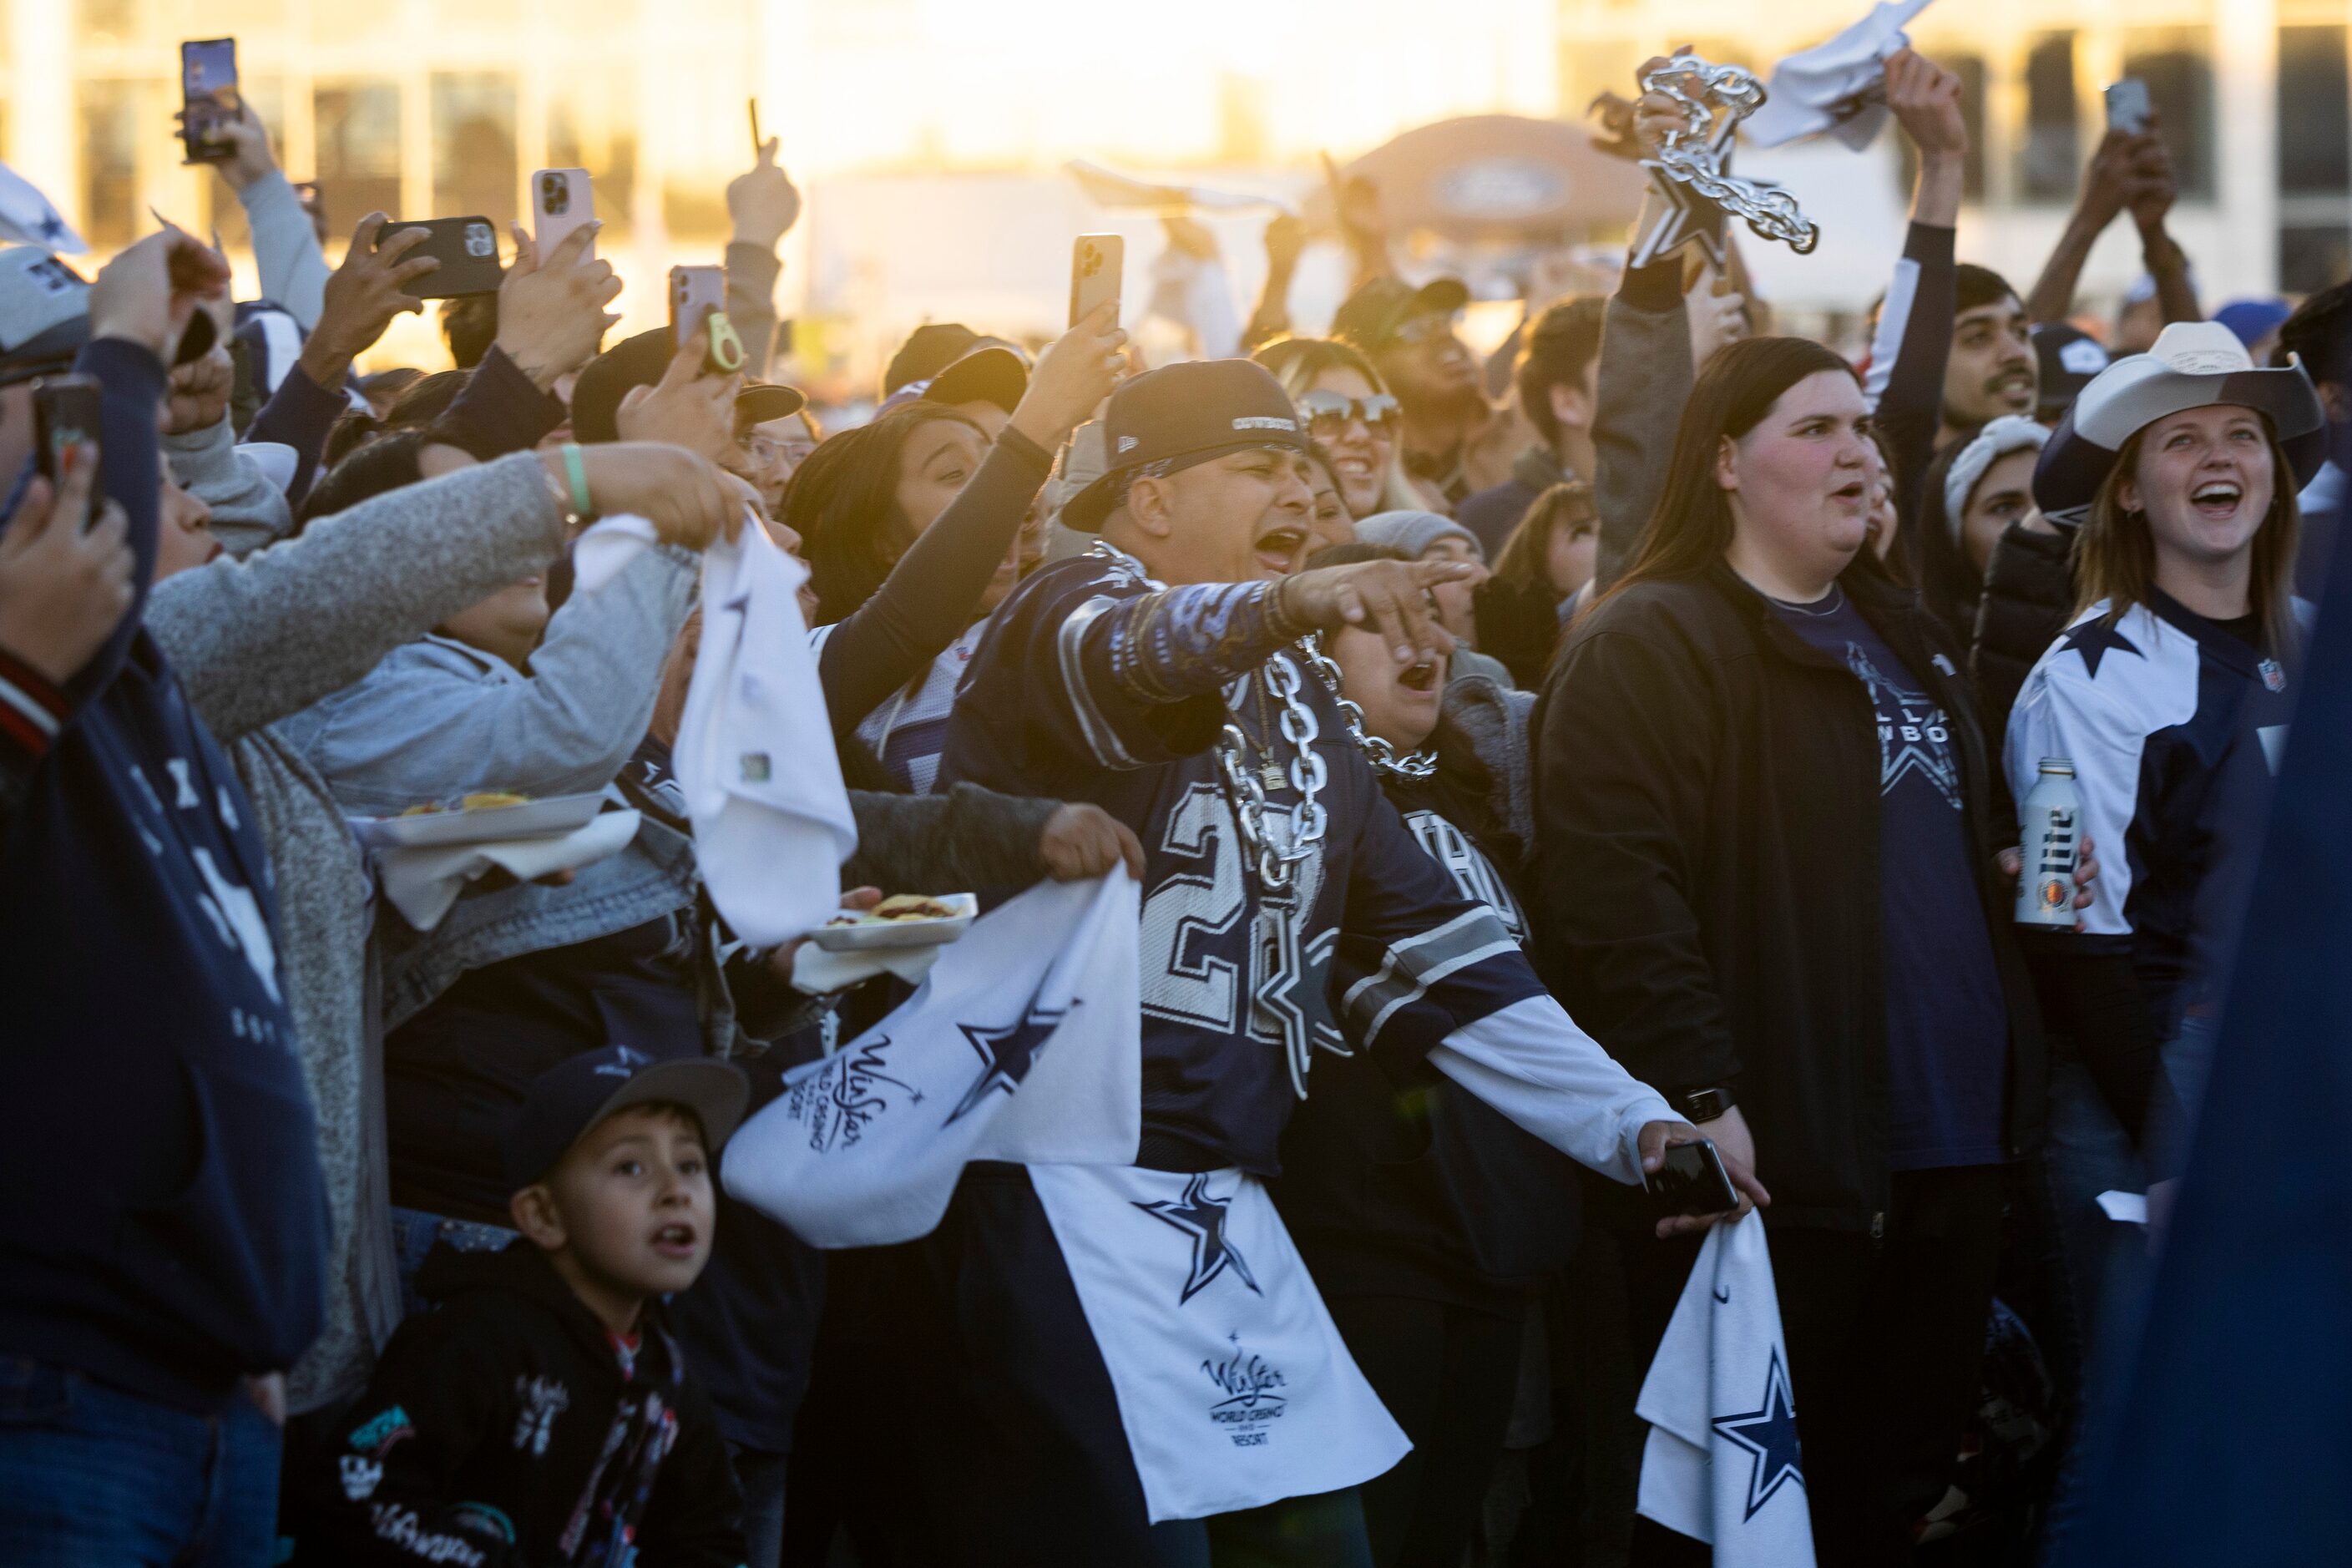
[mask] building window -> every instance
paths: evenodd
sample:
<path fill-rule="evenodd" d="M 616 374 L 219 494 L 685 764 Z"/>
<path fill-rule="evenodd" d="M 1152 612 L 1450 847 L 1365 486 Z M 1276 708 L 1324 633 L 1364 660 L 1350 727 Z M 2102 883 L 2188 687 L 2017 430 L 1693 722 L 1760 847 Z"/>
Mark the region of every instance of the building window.
<path fill-rule="evenodd" d="M 2080 150 L 2074 36 L 2071 32 L 2044 35 L 2033 41 L 2024 65 L 2025 116 L 2018 174 L 2020 195 L 2027 201 L 2064 201 L 2073 197 L 2079 175 Z"/>
<path fill-rule="evenodd" d="M 2283 226 L 2279 233 L 2279 288 L 2290 293 L 2305 294 L 2333 286 L 2352 274 L 2352 231 L 2342 223 Z"/>
<path fill-rule="evenodd" d="M 91 245 L 101 249 L 127 245 L 137 238 L 140 227 L 136 184 L 136 151 L 141 129 L 139 83 L 93 80 L 83 83 L 79 99 L 83 185 L 82 233 Z"/>
<path fill-rule="evenodd" d="M 420 216 L 401 212 L 399 88 L 393 81 L 362 81 L 321 84 L 314 89 L 315 170 L 331 235 L 339 231 L 346 237 L 361 216 L 377 210 L 394 217 Z"/>
<path fill-rule="evenodd" d="M 595 212 L 609 232 L 624 232 L 631 226 L 639 149 L 630 111 L 635 100 L 628 76 L 622 71 L 600 72 L 585 69 L 570 76 L 550 108 L 546 154 L 550 167 L 584 167 L 593 178 Z"/>
<path fill-rule="evenodd" d="M 435 216 L 483 216 L 502 228 L 517 213 L 520 175 L 515 142 L 515 88 L 511 77 L 489 73 L 435 74 L 431 85 Z"/>
<path fill-rule="evenodd" d="M 2352 91 L 2347 91 L 2346 26 L 2286 26 L 2279 29 L 2276 110 L 2279 185 L 2283 194 L 2342 195 L 2352 189 Z"/>
<path fill-rule="evenodd" d="M 2134 29 L 2126 33 L 2123 75 L 2145 81 L 2173 163 L 2179 194 L 2189 200 L 2210 200 L 2214 194 L 2213 91 L 2209 34 L 2201 27 Z"/>

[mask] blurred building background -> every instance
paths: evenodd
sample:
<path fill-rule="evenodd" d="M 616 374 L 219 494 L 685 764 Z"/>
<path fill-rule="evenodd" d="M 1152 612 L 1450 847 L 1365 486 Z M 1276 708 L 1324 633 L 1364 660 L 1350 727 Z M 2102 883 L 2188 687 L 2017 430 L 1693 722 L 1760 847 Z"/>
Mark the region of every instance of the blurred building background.
<path fill-rule="evenodd" d="M 1071 234 L 1110 226 L 1129 233 L 1129 300 L 1141 299 L 1156 224 L 1093 209 L 1058 169 L 1071 156 L 1300 200 L 1319 185 L 1318 153 L 1350 158 L 1417 123 L 1488 110 L 1577 119 L 1600 89 L 1628 90 L 1637 62 L 1676 43 L 1760 68 L 1853 20 L 1863 0 L 1194 0 L 1181 7 L 1062 0 L 0 0 L 0 156 L 47 190 L 102 255 L 150 226 L 149 207 L 220 236 L 245 267 L 237 205 L 210 170 L 182 168 L 172 126 L 180 39 L 235 35 L 246 93 L 276 135 L 289 176 L 318 179 L 336 239 L 362 214 L 517 216 L 534 167 L 588 167 L 633 329 L 660 319 L 660 273 L 674 261 L 716 260 L 727 229 L 723 186 L 751 159 L 750 98 L 809 196 L 808 216 L 788 246 L 784 302 L 803 314 L 808 354 L 846 362 L 923 313 L 983 318 L 1006 330 L 1045 330 L 1058 315 Z M 2182 174 L 2175 231 L 2196 261 L 2204 298 L 2313 289 L 2352 270 L 2352 100 L 2347 98 L 2348 0 L 1940 0 L 1912 28 L 1921 46 L 1962 72 L 1975 142 L 1961 249 L 2027 285 L 2057 231 L 2104 120 L 2099 89 L 2126 73 L 2147 80 Z M 1907 176 L 1891 135 L 1861 157 L 1820 143 L 1741 163 L 1795 189 L 1829 234 L 1812 258 L 1749 247 L 1771 295 L 1801 315 L 1864 303 L 1893 260 Z M 2137 269 L 2127 224 L 2095 253 L 2084 285 L 2095 307 L 2117 296 Z M 1255 292 L 1262 210 L 1215 224 L 1237 290 Z M 433 363 L 430 327 L 410 319 L 378 353 L 384 362 Z M 1337 261 L 1302 279 L 1298 318 L 1312 324 L 1337 287 Z"/>

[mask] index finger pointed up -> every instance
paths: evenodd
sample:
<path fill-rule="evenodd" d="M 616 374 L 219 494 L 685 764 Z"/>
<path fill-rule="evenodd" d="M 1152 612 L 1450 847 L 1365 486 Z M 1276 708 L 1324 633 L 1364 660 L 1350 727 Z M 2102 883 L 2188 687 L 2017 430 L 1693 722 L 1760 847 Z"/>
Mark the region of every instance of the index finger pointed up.
<path fill-rule="evenodd" d="M 780 148 L 780 137 L 771 136 L 759 148 L 758 163 L 761 168 L 774 167 Z"/>
<path fill-rule="evenodd" d="M 697 379 L 709 351 L 709 333 L 707 325 L 698 327 L 674 353 L 664 373 L 660 384 L 663 389 L 683 388 Z"/>

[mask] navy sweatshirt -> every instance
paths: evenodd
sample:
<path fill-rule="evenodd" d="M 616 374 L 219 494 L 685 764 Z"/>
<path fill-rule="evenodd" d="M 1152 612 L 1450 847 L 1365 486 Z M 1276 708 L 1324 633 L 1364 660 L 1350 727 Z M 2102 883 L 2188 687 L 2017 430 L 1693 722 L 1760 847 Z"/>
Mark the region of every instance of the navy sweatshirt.
<path fill-rule="evenodd" d="M 14 1115 L 0 1165 L 0 1352 L 54 1363 L 161 1403 L 208 1412 L 234 1394 L 239 1376 L 289 1368 L 320 1328 L 328 1216 L 310 1110 L 275 952 L 276 910 L 256 815 L 235 773 L 140 622 L 157 550 L 159 459 L 154 420 L 165 371 L 150 351 L 100 339 L 77 363 L 102 381 L 101 486 L 129 513 L 140 596 L 110 642 L 63 688 L 63 722 L 0 826 L 0 987 L 10 1017 L 0 1041 Z"/>

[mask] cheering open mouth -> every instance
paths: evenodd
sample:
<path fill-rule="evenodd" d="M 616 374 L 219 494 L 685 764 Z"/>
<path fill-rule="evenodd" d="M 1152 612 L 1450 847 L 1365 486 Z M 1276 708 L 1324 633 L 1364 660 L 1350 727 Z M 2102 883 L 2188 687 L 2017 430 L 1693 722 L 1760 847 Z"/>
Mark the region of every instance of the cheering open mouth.
<path fill-rule="evenodd" d="M 1434 690 L 1439 668 L 1433 661 L 1423 659 L 1413 662 L 1397 676 L 1398 686 L 1405 689 L 1420 693 L 1426 693 Z"/>
<path fill-rule="evenodd" d="M 1265 569 L 1276 574 L 1287 574 L 1307 537 L 1302 529 L 1288 524 L 1275 528 L 1258 538 L 1254 547 L 1257 559 Z"/>
<path fill-rule="evenodd" d="M 655 1250 L 666 1257 L 689 1259 L 695 1253 L 698 1240 L 698 1231 L 692 1224 L 682 1222 L 674 1222 L 657 1228 L 651 1239 Z"/>
<path fill-rule="evenodd" d="M 2210 480 L 2200 484 L 2192 490 L 2190 500 L 2200 516 L 2214 521 L 2224 521 L 2234 515 L 2243 497 L 2242 487 L 2234 481 Z"/>

